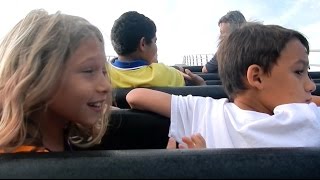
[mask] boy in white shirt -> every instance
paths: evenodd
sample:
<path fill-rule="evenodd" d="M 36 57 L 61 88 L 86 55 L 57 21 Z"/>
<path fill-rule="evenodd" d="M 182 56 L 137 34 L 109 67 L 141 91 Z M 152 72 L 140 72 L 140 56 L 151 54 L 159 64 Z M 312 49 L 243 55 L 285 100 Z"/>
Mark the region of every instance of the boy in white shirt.
<path fill-rule="evenodd" d="M 313 81 L 308 77 L 309 59 L 308 61 L 309 47 L 307 39 L 299 32 L 274 25 L 265 25 L 254 23 L 249 23 L 241 28 L 234 31 L 220 42 L 217 54 L 219 61 L 219 72 L 222 83 L 229 98 L 215 99 L 208 97 L 195 97 L 190 95 L 185 97 L 168 94 L 148 89 L 133 89 L 127 96 L 127 100 L 132 108 L 151 111 L 171 118 L 169 136 L 174 138 L 180 143 L 184 142 L 191 148 L 202 146 L 199 137 L 203 137 L 208 148 L 243 148 L 266 147 L 295 147 L 320 146 L 320 112 L 313 100 L 312 93 L 316 87 Z M 201 133 L 195 136 L 196 133 Z"/>

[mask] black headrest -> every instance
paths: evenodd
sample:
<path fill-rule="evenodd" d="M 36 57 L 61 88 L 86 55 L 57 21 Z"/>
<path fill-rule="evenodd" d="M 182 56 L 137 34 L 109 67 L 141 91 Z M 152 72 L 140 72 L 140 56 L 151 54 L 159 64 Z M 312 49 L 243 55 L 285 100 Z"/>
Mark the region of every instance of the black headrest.
<path fill-rule="evenodd" d="M 258 149 L 216 149 L 194 150 L 134 150 L 104 151 L 67 152 L 57 153 L 37 153 L 15 154 L 0 154 L 0 178 L 10 179 L 13 178 L 25 178 L 29 179 L 40 178 L 77 178 L 81 179 L 112 178 L 131 178 L 135 179 L 164 178 L 172 179 L 179 178 L 198 179 L 208 178 L 229 179 L 233 178 L 250 179 L 287 179 L 291 178 L 298 179 L 320 178 L 320 148 L 262 148 Z"/>
<path fill-rule="evenodd" d="M 166 147 L 168 140 L 168 135 L 170 123 L 170 119 L 160 115 L 153 113 L 145 111 L 141 111 L 128 109 L 123 109 L 119 110 L 113 110 L 110 117 L 110 122 L 108 126 L 106 134 L 104 136 L 100 145 L 100 149 L 116 150 L 123 149 L 162 149 Z"/>
<path fill-rule="evenodd" d="M 320 72 L 309 72 L 309 76 L 313 79 L 320 79 Z"/>
<path fill-rule="evenodd" d="M 195 73 L 204 79 L 205 80 L 220 80 L 220 77 L 218 73 Z"/>
<path fill-rule="evenodd" d="M 192 72 L 202 72 L 202 70 L 203 66 L 181 66 L 185 69 L 188 69 Z"/>
<path fill-rule="evenodd" d="M 226 93 L 224 91 L 222 86 L 220 85 L 210 85 L 206 86 L 194 86 L 174 87 L 155 87 L 149 88 L 156 90 L 176 95 L 181 95 L 185 96 L 188 95 L 208 97 L 219 98 L 223 98 L 227 97 Z M 130 108 L 126 100 L 126 96 L 129 91 L 133 89 L 131 88 L 117 88 L 119 89 L 114 89 L 114 105 L 120 108 Z"/>
<path fill-rule="evenodd" d="M 226 98 L 228 97 L 224 90 L 222 85 L 208 85 L 206 86 L 194 86 L 174 87 L 153 87 L 149 88 L 152 89 L 176 95 L 181 95 L 185 96 L 190 94 L 191 95 L 196 96 L 211 97 L 217 99 L 222 98 Z M 133 89 L 134 88 L 117 88 L 119 89 L 114 89 L 113 94 L 114 92 L 114 105 L 120 108 L 130 108 L 126 100 L 126 96 L 129 91 Z M 320 84 L 316 84 L 316 89 L 312 94 L 320 96 Z M 217 83 L 219 82 L 213 82 L 213 84 Z"/>

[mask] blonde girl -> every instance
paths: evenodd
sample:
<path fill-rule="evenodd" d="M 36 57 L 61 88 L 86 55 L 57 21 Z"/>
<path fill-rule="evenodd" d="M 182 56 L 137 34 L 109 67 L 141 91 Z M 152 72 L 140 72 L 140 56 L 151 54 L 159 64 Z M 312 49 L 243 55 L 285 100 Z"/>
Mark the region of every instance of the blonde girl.
<path fill-rule="evenodd" d="M 74 146 L 85 148 L 99 143 L 106 130 L 111 98 L 111 88 L 105 65 L 106 60 L 103 37 L 100 31 L 86 20 L 80 17 L 62 14 L 58 12 L 50 15 L 44 10 L 33 10 L 8 33 L 0 45 L 0 152 L 27 152 L 34 151 L 41 152 L 70 150 Z"/>

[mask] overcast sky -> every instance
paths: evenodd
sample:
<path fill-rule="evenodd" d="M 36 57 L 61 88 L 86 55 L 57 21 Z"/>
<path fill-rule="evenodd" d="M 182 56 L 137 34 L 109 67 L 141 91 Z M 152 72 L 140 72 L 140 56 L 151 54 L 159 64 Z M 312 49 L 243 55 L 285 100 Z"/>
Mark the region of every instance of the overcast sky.
<path fill-rule="evenodd" d="M 310 43 L 311 49 L 320 49 L 320 0 L 7 0 L 1 1 L 0 20 L 1 25 L 0 32 L 0 39 L 22 18 L 31 10 L 41 8 L 53 13 L 59 10 L 63 13 L 75 15 L 84 17 L 99 28 L 103 32 L 106 43 L 106 55 L 116 55 L 110 43 L 110 31 L 114 21 L 124 12 L 132 10 L 137 11 L 149 17 L 155 22 L 157 27 L 158 47 L 158 55 L 159 61 L 169 65 L 180 64 L 184 55 L 214 53 L 216 49 L 219 30 L 217 23 L 221 16 L 225 15 L 229 10 L 239 10 L 243 13 L 247 20 L 254 20 L 263 22 L 265 24 L 276 24 L 295 29 L 306 35 Z M 310 56 L 311 63 L 320 62 L 320 53 L 315 53 Z"/>

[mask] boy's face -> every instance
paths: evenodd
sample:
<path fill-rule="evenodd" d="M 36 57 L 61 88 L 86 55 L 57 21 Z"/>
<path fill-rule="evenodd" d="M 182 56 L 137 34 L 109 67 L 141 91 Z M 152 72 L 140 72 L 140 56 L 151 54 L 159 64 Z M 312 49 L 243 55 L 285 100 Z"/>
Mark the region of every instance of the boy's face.
<path fill-rule="evenodd" d="M 70 57 L 67 61 L 65 69 L 61 81 L 54 97 L 49 105 L 47 113 L 51 117 L 55 118 L 52 120 L 72 121 L 84 125 L 91 126 L 97 122 L 101 116 L 105 106 L 107 98 L 111 91 L 111 86 L 106 74 L 105 65 L 106 61 L 103 44 L 95 38 L 91 38 L 82 41 L 78 49 Z"/>
<path fill-rule="evenodd" d="M 144 49 L 144 53 L 143 58 L 149 62 L 150 64 L 155 62 L 155 59 L 157 62 L 157 44 L 156 46 L 157 37 L 156 37 L 152 38 L 152 39 L 150 44 L 146 44 L 146 45 Z"/>
<path fill-rule="evenodd" d="M 260 97 L 265 106 L 272 112 L 275 107 L 282 104 L 293 103 L 311 103 L 311 94 L 315 89 L 316 87 L 313 81 L 309 78 L 308 74 L 309 64 L 308 56 L 306 52 L 306 48 L 302 45 L 300 41 L 296 39 L 293 39 L 286 44 L 286 46 L 281 53 L 276 64 L 273 67 L 270 75 L 264 74 L 261 78 L 262 89 L 261 90 L 261 95 Z"/>

